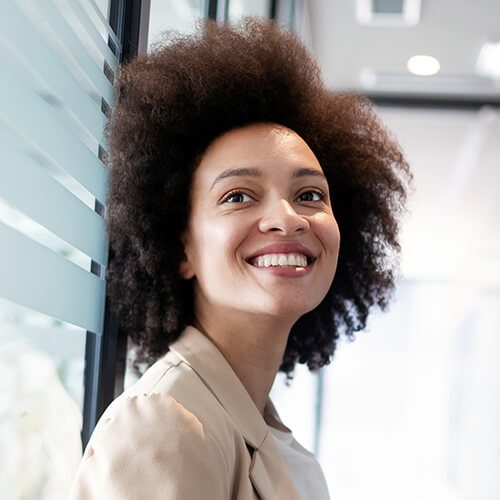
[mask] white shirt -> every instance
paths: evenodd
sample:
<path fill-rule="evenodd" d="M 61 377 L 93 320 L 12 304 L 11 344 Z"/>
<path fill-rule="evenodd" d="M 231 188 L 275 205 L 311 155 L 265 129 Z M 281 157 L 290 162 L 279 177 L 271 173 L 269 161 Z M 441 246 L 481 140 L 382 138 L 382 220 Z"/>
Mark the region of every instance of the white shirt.
<path fill-rule="evenodd" d="M 291 477 L 303 500 L 329 500 L 330 498 L 326 481 L 321 467 L 314 454 L 302 447 L 294 438 L 292 432 L 287 432 L 268 426 L 273 436 L 279 451 L 286 463 L 290 472 Z"/>

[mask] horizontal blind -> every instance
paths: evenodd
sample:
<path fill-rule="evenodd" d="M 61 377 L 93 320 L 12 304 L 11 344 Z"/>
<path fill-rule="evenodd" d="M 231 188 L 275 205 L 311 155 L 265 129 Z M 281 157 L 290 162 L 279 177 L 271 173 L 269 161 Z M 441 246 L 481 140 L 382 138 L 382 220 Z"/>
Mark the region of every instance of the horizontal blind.
<path fill-rule="evenodd" d="M 104 222 L 107 190 L 107 171 L 102 159 L 106 149 L 102 132 L 108 119 L 106 113 L 114 103 L 113 76 L 118 64 L 120 44 L 94 0 L 2 0 L 0 20 L 0 227 L 0 297 L 101 335 L 103 330 L 105 289 L 104 270 L 107 264 L 108 244 Z"/>

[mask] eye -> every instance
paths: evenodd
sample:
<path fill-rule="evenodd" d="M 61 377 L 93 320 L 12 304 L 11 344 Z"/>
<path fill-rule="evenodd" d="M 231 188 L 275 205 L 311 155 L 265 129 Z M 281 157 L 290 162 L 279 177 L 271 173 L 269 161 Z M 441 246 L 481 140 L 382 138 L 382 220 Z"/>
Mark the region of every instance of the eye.
<path fill-rule="evenodd" d="M 229 193 L 222 199 L 222 203 L 240 203 L 244 202 L 243 198 L 246 197 L 250 200 L 253 199 L 248 195 L 240 191 L 234 191 Z"/>
<path fill-rule="evenodd" d="M 309 195 L 307 197 L 309 199 L 303 199 L 300 201 L 312 201 L 310 202 L 324 201 L 325 197 L 325 195 L 322 191 L 318 190 L 311 190 L 303 192 L 299 195 L 299 199 L 305 195 Z M 318 197 L 316 198 L 318 199 L 314 199 L 314 196 Z M 313 195 L 312 198 L 310 195 Z"/>

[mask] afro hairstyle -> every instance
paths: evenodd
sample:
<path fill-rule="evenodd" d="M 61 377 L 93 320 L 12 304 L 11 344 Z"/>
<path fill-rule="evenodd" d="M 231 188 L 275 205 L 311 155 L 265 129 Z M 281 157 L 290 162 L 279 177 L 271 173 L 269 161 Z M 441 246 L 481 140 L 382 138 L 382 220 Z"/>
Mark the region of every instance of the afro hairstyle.
<path fill-rule="evenodd" d="M 412 178 L 409 167 L 395 139 L 380 122 L 368 98 L 349 92 L 333 92 L 324 86 L 317 63 L 294 33 L 270 20 L 248 17 L 233 26 L 221 25 L 211 20 L 200 20 L 193 35 L 165 32 L 149 52 L 121 65 L 115 79 L 116 99 L 111 118 L 105 130 L 108 148 L 106 158 L 109 174 L 106 220 L 110 246 L 107 280 L 111 308 L 117 315 L 121 335 L 127 335 L 135 349 L 134 368 L 140 373 L 168 350 L 169 346 L 194 319 L 193 280 L 184 280 L 179 273 L 179 264 L 184 254 L 180 237 L 188 222 L 192 179 L 203 153 L 212 141 L 226 131 L 252 123 L 271 122 L 290 128 L 303 138 L 319 160 L 332 192 L 332 209 L 340 229 L 341 241 L 337 270 L 332 285 L 321 303 L 313 310 L 301 316 L 291 329 L 280 370 L 292 379 L 295 363 L 305 363 L 312 372 L 330 362 L 341 334 L 353 340 L 354 333 L 365 328 L 372 305 L 385 310 L 394 289 L 399 267 L 399 228 Z"/>

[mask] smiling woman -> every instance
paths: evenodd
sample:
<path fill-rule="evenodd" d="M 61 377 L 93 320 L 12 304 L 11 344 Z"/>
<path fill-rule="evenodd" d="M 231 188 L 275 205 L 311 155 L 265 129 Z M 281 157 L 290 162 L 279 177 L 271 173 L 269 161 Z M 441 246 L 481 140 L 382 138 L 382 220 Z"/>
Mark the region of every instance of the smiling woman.
<path fill-rule="evenodd" d="M 397 267 L 399 221 L 411 175 L 398 146 L 378 121 L 369 102 L 360 96 L 334 94 L 324 87 L 315 62 L 292 32 L 282 31 L 274 22 L 249 18 L 232 28 L 205 21 L 193 36 L 169 35 L 150 52 L 123 66 L 117 78 L 117 101 L 108 130 L 110 181 L 107 220 L 110 240 L 109 291 L 123 331 L 137 347 L 136 365 L 148 365 L 140 379 L 112 403 L 101 418 L 86 449 L 70 498 L 274 499 L 329 498 L 323 474 L 314 456 L 300 446 L 277 414 L 268 393 L 279 370 L 291 377 L 297 361 L 316 371 L 330 361 L 340 334 L 351 335 L 365 326 L 369 310 L 374 304 L 384 308 L 392 291 Z"/>
<path fill-rule="evenodd" d="M 291 329 L 298 319 L 321 303 L 330 288 L 335 272 L 339 250 L 339 231 L 328 196 L 328 184 L 317 159 L 308 145 L 293 131 L 277 124 L 259 123 L 234 129 L 215 139 L 206 150 L 196 170 L 192 181 L 190 215 L 182 238 L 186 255 L 179 268 L 184 279 L 194 279 L 195 325 L 219 346 L 254 401 L 259 411 L 263 412 L 274 377 L 281 363 Z M 274 352 L 276 356 L 263 359 L 257 351 L 253 360 L 252 351 L 255 345 L 259 351 Z M 313 200 L 303 199 L 304 194 L 314 194 Z M 241 165 L 238 170 L 226 168 L 232 165 Z M 256 369 L 261 363 L 267 365 Z"/>

